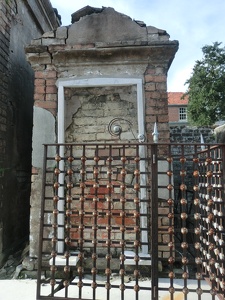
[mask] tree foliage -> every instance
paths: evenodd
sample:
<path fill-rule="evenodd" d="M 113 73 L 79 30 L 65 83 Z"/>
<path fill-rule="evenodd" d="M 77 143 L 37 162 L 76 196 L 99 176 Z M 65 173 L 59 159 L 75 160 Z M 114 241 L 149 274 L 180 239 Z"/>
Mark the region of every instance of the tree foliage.
<path fill-rule="evenodd" d="M 221 47 L 221 43 L 216 42 L 211 45 L 207 45 L 202 48 L 203 55 L 203 59 L 196 61 L 191 77 L 185 82 L 188 84 L 188 91 L 184 94 L 189 96 L 189 101 L 187 110 L 188 114 L 188 120 L 191 124 L 200 126 L 209 125 L 213 125 L 217 121 L 221 120 L 225 120 L 225 48 Z"/>

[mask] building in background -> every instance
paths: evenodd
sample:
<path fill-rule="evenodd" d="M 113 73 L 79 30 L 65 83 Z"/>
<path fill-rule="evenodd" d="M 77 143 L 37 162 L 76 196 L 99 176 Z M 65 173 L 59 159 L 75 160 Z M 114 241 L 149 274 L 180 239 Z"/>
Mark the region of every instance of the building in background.
<path fill-rule="evenodd" d="M 183 100 L 184 93 L 180 92 L 168 92 L 168 106 L 169 118 L 169 122 L 170 126 L 176 125 L 176 126 L 180 125 L 183 126 L 188 124 L 187 113 L 188 97 L 186 96 Z"/>
<path fill-rule="evenodd" d="M 206 126 L 202 127 L 192 125 L 188 123 L 187 111 L 188 101 L 188 95 L 183 98 L 184 94 L 183 92 L 168 92 L 168 113 L 169 117 L 170 137 L 170 141 L 173 143 L 201 143 L 201 138 L 202 136 L 205 142 L 215 142 L 214 127 L 210 126 Z"/>

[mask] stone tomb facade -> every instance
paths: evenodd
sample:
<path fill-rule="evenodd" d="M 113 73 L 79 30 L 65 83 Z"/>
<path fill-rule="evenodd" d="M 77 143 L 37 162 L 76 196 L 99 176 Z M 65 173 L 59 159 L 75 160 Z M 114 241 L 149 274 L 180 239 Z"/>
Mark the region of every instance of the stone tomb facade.
<path fill-rule="evenodd" d="M 87 6 L 72 15 L 72 24 L 44 34 L 41 38 L 33 40 L 31 45 L 26 48 L 27 58 L 35 72 L 33 147 L 32 163 L 33 167 L 31 202 L 30 240 L 30 257 L 37 257 L 38 251 L 38 239 L 40 211 L 42 169 L 43 155 L 43 143 L 68 142 L 89 142 L 136 141 L 142 137 L 148 142 L 153 142 L 152 135 L 154 124 L 157 120 L 159 134 L 159 141 L 169 142 L 169 134 L 167 96 L 167 73 L 178 48 L 178 41 L 169 41 L 169 36 L 165 30 L 161 30 L 152 26 L 147 26 L 142 22 L 133 20 L 129 17 L 116 11 L 111 7 L 98 9 Z M 119 139 L 109 133 L 109 123 L 116 118 L 121 121 L 122 132 Z"/>

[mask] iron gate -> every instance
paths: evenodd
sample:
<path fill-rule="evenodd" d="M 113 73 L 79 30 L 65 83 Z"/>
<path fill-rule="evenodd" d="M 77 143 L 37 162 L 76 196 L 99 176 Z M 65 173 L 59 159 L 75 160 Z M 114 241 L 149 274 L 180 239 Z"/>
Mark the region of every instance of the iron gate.
<path fill-rule="evenodd" d="M 45 145 L 43 177 L 42 206 L 41 210 L 37 291 L 37 299 L 99 299 L 150 299 L 154 300 L 159 299 L 224 299 L 225 276 L 224 253 L 224 145 L 208 145 L 188 144 L 120 144 L 63 144 Z"/>

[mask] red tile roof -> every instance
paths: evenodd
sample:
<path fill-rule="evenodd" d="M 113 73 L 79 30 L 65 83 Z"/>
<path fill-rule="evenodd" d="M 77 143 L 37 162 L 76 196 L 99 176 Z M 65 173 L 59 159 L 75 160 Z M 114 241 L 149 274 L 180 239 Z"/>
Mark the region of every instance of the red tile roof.
<path fill-rule="evenodd" d="M 188 96 L 187 96 L 183 99 L 181 99 L 184 94 L 183 92 L 168 92 L 168 104 L 171 105 L 187 105 L 188 103 Z"/>

